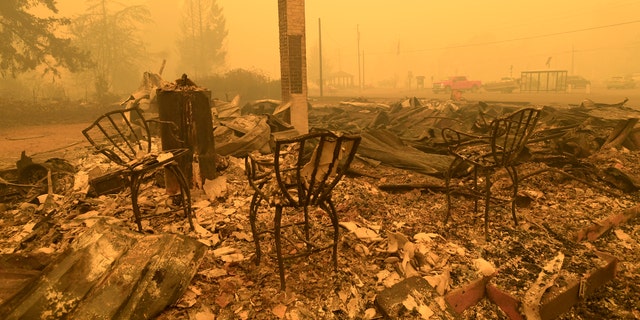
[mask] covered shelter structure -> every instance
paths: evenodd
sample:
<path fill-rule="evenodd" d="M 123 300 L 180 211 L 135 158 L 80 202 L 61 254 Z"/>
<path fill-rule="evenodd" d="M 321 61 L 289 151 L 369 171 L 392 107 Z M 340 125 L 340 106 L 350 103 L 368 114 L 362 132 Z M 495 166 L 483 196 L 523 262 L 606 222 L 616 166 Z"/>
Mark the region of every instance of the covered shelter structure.
<path fill-rule="evenodd" d="M 532 71 L 521 71 L 520 92 L 566 92 L 567 86 L 567 70 L 536 70 Z"/>
<path fill-rule="evenodd" d="M 339 71 L 331 74 L 327 79 L 325 84 L 335 88 L 349 88 L 354 86 L 354 76 L 351 74 L 343 71 Z"/>

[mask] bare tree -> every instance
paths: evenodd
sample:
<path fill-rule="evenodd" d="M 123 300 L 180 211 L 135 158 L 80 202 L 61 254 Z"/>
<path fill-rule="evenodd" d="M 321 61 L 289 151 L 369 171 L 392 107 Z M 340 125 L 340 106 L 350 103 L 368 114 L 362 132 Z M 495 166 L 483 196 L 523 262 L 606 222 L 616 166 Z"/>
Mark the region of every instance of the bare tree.
<path fill-rule="evenodd" d="M 89 0 L 86 12 L 73 20 L 72 31 L 76 38 L 77 44 L 90 52 L 94 65 L 90 70 L 88 76 L 92 79 L 98 98 L 111 92 L 121 92 L 136 86 L 139 78 L 141 63 L 146 55 L 146 51 L 142 37 L 139 33 L 143 24 L 150 22 L 150 14 L 146 6 L 139 5 L 133 6 L 127 6 L 106 0 Z"/>
<path fill-rule="evenodd" d="M 194 79 L 210 75 L 224 67 L 226 55 L 225 42 L 228 32 L 226 28 L 226 22 L 222 9 L 217 5 L 216 0 L 187 0 L 184 2 L 181 29 L 181 34 L 177 43 L 178 51 L 180 59 L 179 64 L 180 69 Z"/>

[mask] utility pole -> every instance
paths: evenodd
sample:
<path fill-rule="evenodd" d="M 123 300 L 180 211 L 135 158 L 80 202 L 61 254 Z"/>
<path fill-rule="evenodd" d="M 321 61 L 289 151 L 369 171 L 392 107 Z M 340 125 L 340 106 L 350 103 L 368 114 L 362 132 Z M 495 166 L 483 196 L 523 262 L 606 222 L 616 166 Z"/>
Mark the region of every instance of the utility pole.
<path fill-rule="evenodd" d="M 323 71 L 322 50 L 322 46 L 321 25 L 321 20 L 322 19 L 318 18 L 318 25 L 319 37 L 318 35 L 319 41 L 319 81 L 320 97 L 324 96 L 323 95 Z"/>
<path fill-rule="evenodd" d="M 575 50 L 573 45 L 572 44 L 572 48 L 571 63 L 571 75 L 574 75 L 574 58 Z"/>
<path fill-rule="evenodd" d="M 365 61 L 364 50 L 362 50 L 362 88 L 364 88 L 365 84 Z"/>
<path fill-rule="evenodd" d="M 357 48 L 358 66 L 358 77 L 359 89 L 363 88 L 362 87 L 361 72 L 360 51 L 360 40 L 359 25 L 357 25 Z"/>

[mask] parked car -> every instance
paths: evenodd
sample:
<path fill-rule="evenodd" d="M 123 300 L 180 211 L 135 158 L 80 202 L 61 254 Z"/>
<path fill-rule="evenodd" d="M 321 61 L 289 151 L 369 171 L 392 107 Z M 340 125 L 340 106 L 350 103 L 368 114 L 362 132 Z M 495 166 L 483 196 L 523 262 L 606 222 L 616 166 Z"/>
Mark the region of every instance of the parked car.
<path fill-rule="evenodd" d="M 634 88 L 635 86 L 635 82 L 632 77 L 618 76 L 614 76 L 605 82 L 606 84 L 607 89 L 625 89 Z"/>
<path fill-rule="evenodd" d="M 571 86 L 571 88 L 586 88 L 586 87 L 591 85 L 591 82 L 583 77 L 584 76 L 575 75 L 573 76 L 567 76 L 566 81 L 568 86 Z"/>
<path fill-rule="evenodd" d="M 510 93 L 517 89 L 519 89 L 520 85 L 519 80 L 511 77 L 502 77 L 499 81 L 489 82 L 483 84 L 483 88 L 487 91 L 492 92 L 498 91 L 504 93 Z"/>

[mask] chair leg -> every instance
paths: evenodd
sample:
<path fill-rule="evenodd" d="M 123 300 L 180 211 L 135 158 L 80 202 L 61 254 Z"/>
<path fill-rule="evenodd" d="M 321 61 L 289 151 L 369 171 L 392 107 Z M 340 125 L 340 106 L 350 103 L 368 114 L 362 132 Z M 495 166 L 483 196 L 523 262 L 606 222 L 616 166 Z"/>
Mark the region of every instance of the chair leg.
<path fill-rule="evenodd" d="M 182 204 L 186 218 L 187 218 L 190 226 L 191 231 L 196 230 L 193 223 L 191 205 L 190 188 L 185 176 L 177 164 L 173 163 L 166 166 L 176 176 L 179 185 L 183 203 Z"/>
<path fill-rule="evenodd" d="M 132 207 L 134 214 L 135 221 L 138 227 L 138 231 L 142 233 L 143 229 L 141 223 L 141 215 L 138 203 L 138 195 L 141 182 L 137 174 L 132 174 L 130 177 L 130 187 L 131 195 Z"/>
<path fill-rule="evenodd" d="M 333 238 L 333 249 L 332 258 L 334 267 L 334 271 L 337 271 L 338 265 L 338 253 L 339 231 L 339 223 L 336 209 L 332 201 L 327 199 L 328 207 L 324 210 L 328 210 L 332 223 L 334 231 Z"/>
<path fill-rule="evenodd" d="M 339 233 L 339 221 L 336 209 L 331 199 L 327 199 L 324 203 L 319 204 L 320 208 L 326 212 L 330 217 L 333 229 L 332 257 L 333 267 L 334 265 L 334 271 L 337 271 L 338 265 L 338 255 Z M 306 242 L 309 242 L 308 238 Z"/>
<path fill-rule="evenodd" d="M 285 290 L 285 281 L 284 266 L 284 262 L 282 254 L 281 233 L 281 222 L 283 207 L 281 206 L 276 206 L 274 221 L 274 234 L 276 249 L 276 255 L 278 264 L 280 280 L 281 288 L 282 292 Z"/>
<path fill-rule="evenodd" d="M 250 206 L 249 219 L 253 236 L 255 246 L 256 256 L 255 265 L 259 265 L 261 258 L 261 250 L 259 240 L 260 242 L 260 235 L 258 232 L 256 224 L 257 217 L 257 213 L 259 201 L 259 193 L 255 192 L 251 200 Z"/>
<path fill-rule="evenodd" d="M 506 169 L 510 176 L 512 182 L 513 188 L 513 192 L 511 200 L 511 206 L 512 216 L 514 223 L 515 226 L 519 225 L 518 224 L 516 213 L 516 200 L 518 192 L 518 175 L 517 170 L 515 166 L 510 166 L 512 167 L 507 167 Z"/>

